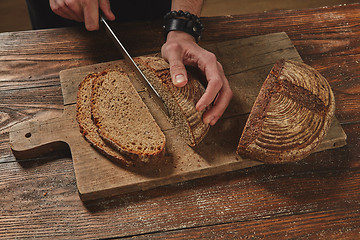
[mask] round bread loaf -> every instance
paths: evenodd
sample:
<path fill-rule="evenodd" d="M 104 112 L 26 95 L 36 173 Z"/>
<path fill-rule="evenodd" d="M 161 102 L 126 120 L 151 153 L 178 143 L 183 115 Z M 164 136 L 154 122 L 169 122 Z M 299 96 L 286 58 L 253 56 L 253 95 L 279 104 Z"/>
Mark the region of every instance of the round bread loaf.
<path fill-rule="evenodd" d="M 269 163 L 281 163 L 301 160 L 310 154 L 319 144 L 324 137 L 330 127 L 335 110 L 335 102 L 333 93 L 327 80 L 314 69 L 306 64 L 288 60 L 281 59 L 274 66 L 263 84 L 249 116 L 238 145 L 237 153 L 244 157 Z"/>

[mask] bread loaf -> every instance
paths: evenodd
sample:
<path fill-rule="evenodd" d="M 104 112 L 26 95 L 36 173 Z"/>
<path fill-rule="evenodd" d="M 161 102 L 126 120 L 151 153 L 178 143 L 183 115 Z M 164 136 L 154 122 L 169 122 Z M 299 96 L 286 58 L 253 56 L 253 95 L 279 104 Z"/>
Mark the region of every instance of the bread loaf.
<path fill-rule="evenodd" d="M 92 119 L 91 112 L 91 91 L 93 82 L 98 76 L 98 74 L 94 73 L 86 76 L 84 80 L 80 83 L 77 95 L 77 113 L 76 117 L 79 124 L 81 133 L 90 144 L 103 154 L 109 158 L 118 162 L 126 166 L 130 166 L 131 162 L 125 158 L 117 151 L 107 145 L 99 135 L 97 131 L 97 127 L 94 123 Z"/>
<path fill-rule="evenodd" d="M 280 163 L 299 160 L 304 158 L 310 154 L 319 144 L 325 135 L 331 124 L 335 109 L 335 102 L 333 93 L 327 80 L 311 67 L 305 64 L 288 60 L 286 61 L 282 59 L 277 62 L 266 79 L 263 84 L 249 116 L 238 145 L 237 153 L 245 157 L 269 163 Z"/>
<path fill-rule="evenodd" d="M 203 112 L 198 112 L 195 107 L 198 101 L 205 91 L 205 89 L 194 75 L 188 72 L 188 83 L 183 87 L 177 87 L 173 85 L 170 74 L 169 65 L 163 58 L 157 57 L 139 57 L 134 59 L 135 61 L 154 87 L 156 88 L 159 94 L 164 101 L 169 111 L 170 120 L 177 131 L 187 144 L 193 147 L 200 143 L 205 136 L 209 129 L 209 125 L 203 123 L 202 118 Z"/>
<path fill-rule="evenodd" d="M 125 73 L 113 70 L 107 70 L 101 73 L 88 75 L 79 86 L 77 101 L 77 118 L 82 133 L 88 142 L 106 156 L 119 162 L 126 166 L 138 166 L 151 163 L 161 162 L 165 152 L 165 137 Z M 195 106 L 205 90 L 201 84 L 192 74 L 188 72 L 188 83 L 185 87 L 177 88 L 172 83 L 169 70 L 169 64 L 160 57 L 140 57 L 135 60 L 164 100 L 169 110 L 170 120 L 178 132 L 190 146 L 195 146 L 203 139 L 210 127 L 202 122 L 202 112 L 197 112 Z"/>
<path fill-rule="evenodd" d="M 111 71 L 105 71 L 96 78 L 93 83 L 91 97 L 91 112 L 95 123 L 98 128 L 98 132 L 100 136 L 104 141 L 122 154 L 130 158 L 135 163 L 149 163 L 160 162 L 165 153 L 165 136 L 151 114 L 127 76 L 127 74 L 113 70 Z"/>

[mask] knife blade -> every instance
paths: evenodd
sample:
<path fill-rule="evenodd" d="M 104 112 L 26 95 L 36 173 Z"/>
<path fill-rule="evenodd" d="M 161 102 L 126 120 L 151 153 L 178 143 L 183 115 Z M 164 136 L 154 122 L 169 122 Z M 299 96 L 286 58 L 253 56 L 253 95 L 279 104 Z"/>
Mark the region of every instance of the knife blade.
<path fill-rule="evenodd" d="M 108 35 L 109 35 L 116 45 L 124 58 L 125 61 L 128 65 L 135 73 L 136 75 L 142 83 L 146 86 L 148 91 L 150 95 L 161 109 L 169 116 L 169 113 L 167 108 L 159 94 L 144 74 L 139 68 L 123 45 L 120 41 L 107 22 L 102 15 L 101 17 L 100 15 L 100 22 L 102 22 Z"/>

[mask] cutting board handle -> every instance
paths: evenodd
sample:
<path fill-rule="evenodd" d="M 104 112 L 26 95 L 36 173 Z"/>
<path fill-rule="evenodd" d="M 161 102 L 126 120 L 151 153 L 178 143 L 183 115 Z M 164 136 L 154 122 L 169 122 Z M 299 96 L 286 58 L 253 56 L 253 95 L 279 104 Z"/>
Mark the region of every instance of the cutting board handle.
<path fill-rule="evenodd" d="M 15 125 L 11 128 L 9 132 L 10 144 L 12 151 L 17 160 L 26 159 L 40 157 L 45 154 L 52 152 L 56 150 L 63 149 L 67 145 L 66 141 L 66 132 L 68 128 L 65 123 L 63 117 L 58 117 L 45 120 L 33 119 L 19 123 Z"/>

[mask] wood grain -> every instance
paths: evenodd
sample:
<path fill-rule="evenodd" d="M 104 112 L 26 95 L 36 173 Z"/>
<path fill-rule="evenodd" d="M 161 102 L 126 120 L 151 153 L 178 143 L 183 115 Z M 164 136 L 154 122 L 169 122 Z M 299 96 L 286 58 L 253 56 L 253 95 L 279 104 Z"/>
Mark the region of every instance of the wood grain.
<path fill-rule="evenodd" d="M 0 164 L 2 173 L 0 177 L 2 197 L 1 214 L 1 236 L 14 237 L 35 237 L 49 238 L 60 236 L 67 238 L 91 238 L 95 236 L 102 238 L 114 236 L 123 237 L 160 231 L 167 235 L 175 234 L 177 229 L 183 231 L 204 227 L 214 229 L 214 235 L 222 232 L 217 226 L 225 226 L 232 223 L 237 227 L 246 226 L 246 230 L 276 238 L 278 232 L 282 232 L 291 227 L 293 232 L 288 232 L 288 237 L 309 234 L 323 234 L 328 237 L 339 229 L 352 232 L 360 230 L 357 218 L 360 204 L 358 192 L 358 183 L 360 176 L 359 166 L 353 161 L 358 155 L 356 139 L 360 130 L 360 125 L 344 125 L 345 132 L 349 132 L 349 145 L 343 148 L 314 154 L 306 161 L 293 164 L 275 165 L 266 165 L 162 187 L 133 194 L 82 203 L 78 196 L 71 158 L 46 159 L 19 163 Z M 333 226 L 326 234 L 323 227 L 317 227 L 320 221 L 325 226 Z M 271 225 L 271 229 L 265 230 L 267 224 Z M 275 221 L 279 224 L 271 224 L 271 220 Z M 352 215 L 346 215 L 351 209 Z M 199 233 L 193 233 L 195 237 Z"/>
<path fill-rule="evenodd" d="M 283 31 L 287 33 L 305 63 L 312 66 L 328 79 L 334 92 L 337 104 L 336 115 L 348 137 L 348 145 L 342 148 L 314 154 L 304 161 L 294 164 L 266 165 L 186 182 L 113 198 L 82 203 L 79 198 L 69 149 L 63 147 L 62 152 L 30 161 L 16 162 L 9 148 L 8 128 L 16 123 L 51 110 L 58 111 L 64 109 L 58 73 L 63 69 L 119 59 L 111 42 L 102 37 L 101 32 L 88 33 L 80 29 L 63 29 L 0 34 L 0 108 L 1 114 L 0 157 L 0 190 L 1 194 L 0 211 L 0 238 L 40 238 L 44 239 L 65 238 L 69 239 L 130 237 L 135 236 L 147 238 L 195 238 L 199 236 L 218 238 L 232 236 L 247 238 L 287 239 L 291 238 L 336 239 L 358 239 L 360 230 L 359 167 L 360 128 L 359 79 L 360 33 L 359 18 L 360 4 L 317 9 L 290 11 L 278 11 L 249 15 L 203 18 L 206 28 L 201 45 Z M 159 51 L 162 43 L 161 24 L 145 22 L 116 25 L 117 30 L 132 55 L 136 56 Z"/>
<path fill-rule="evenodd" d="M 320 215 L 313 213 L 307 213 L 308 217 L 304 218 L 302 214 L 296 215 L 289 215 L 266 218 L 255 219 L 250 221 L 242 221 L 232 222 L 210 226 L 204 226 L 188 228 L 174 231 L 170 231 L 158 233 L 140 234 L 131 237 L 131 239 L 186 239 L 190 236 L 194 239 L 212 239 L 216 238 L 229 239 L 251 239 L 255 238 L 268 239 L 290 239 L 288 237 L 300 239 L 323 239 L 325 236 L 331 239 L 358 239 L 360 235 L 357 227 L 360 223 L 357 214 L 350 210 L 346 210 L 345 213 L 335 210 L 325 211 Z M 344 213 L 348 216 L 346 218 L 342 217 Z M 345 220 L 345 224 L 339 224 Z M 285 224 L 286 228 L 280 227 Z"/>
<path fill-rule="evenodd" d="M 359 90 L 359 80 L 360 74 L 358 70 L 359 66 L 358 58 L 360 41 L 358 37 L 360 30 L 358 23 L 360 19 L 357 13 L 358 4 L 354 5 L 350 4 L 342 7 L 329 7 L 299 11 L 283 11 L 240 16 L 228 16 L 220 18 L 216 22 L 209 18 L 208 21 L 204 20 L 207 28 L 204 34 L 203 40 L 213 42 L 259 35 L 268 33 L 281 29 L 286 32 L 300 54 L 304 62 L 310 65 L 319 71 L 325 78 L 329 80 L 332 88 L 337 94 L 335 94 L 338 107 L 336 115 L 342 123 L 352 119 L 360 120 L 360 114 L 357 109 L 353 104 L 360 105 Z M 231 27 L 237 25 L 236 31 Z M 352 90 L 348 89 L 350 85 Z M 207 32 L 212 34 L 207 35 Z"/>
<path fill-rule="evenodd" d="M 10 144 L 15 156 L 19 159 L 27 159 L 39 156 L 55 150 L 64 142 L 68 144 L 72 155 L 79 193 L 83 201 L 152 188 L 164 185 L 259 165 L 259 162 L 241 158 L 236 152 L 236 148 L 246 116 L 238 117 L 249 113 L 233 101 L 228 108 L 232 116 L 226 115 L 216 128 L 212 129 L 205 140 L 194 149 L 190 148 L 178 134 L 161 110 L 152 102 L 143 86 L 137 81 L 134 75 L 130 75 L 130 79 L 144 100 L 165 135 L 167 140 L 166 144 L 168 163 L 161 167 L 158 172 L 149 174 L 137 169 L 129 169 L 112 162 L 90 146 L 81 135 L 76 119 L 76 108 L 75 103 L 79 84 L 87 75 L 107 68 L 125 70 L 129 69 L 123 61 L 115 61 L 66 70 L 60 73 L 61 84 L 64 95 L 64 114 L 59 118 L 53 118 L 46 120 L 33 119 L 14 126 L 10 129 Z M 259 83 L 258 87 L 244 82 L 242 91 L 237 90 L 239 71 L 248 79 L 248 69 L 252 78 L 255 69 L 270 67 L 281 57 L 296 56 L 296 52 L 285 33 L 276 33 L 249 39 L 218 43 L 210 47 L 217 49 L 220 56 L 224 59 L 234 59 L 224 66 L 225 70 L 232 67 L 232 71 L 226 72 L 232 79 L 231 85 L 235 88 L 234 96 L 248 95 L 250 99 L 255 99 L 264 78 L 254 78 L 251 82 Z M 334 138 L 325 138 L 320 147 L 324 150 L 345 145 L 346 136 L 335 120 L 329 135 Z M 247 56 L 243 57 L 237 54 L 241 50 L 256 57 Z M 246 109 L 252 108 L 253 102 L 248 102 Z M 285 49 L 279 53 L 278 49 Z M 242 68 L 246 64 L 248 68 Z"/>

